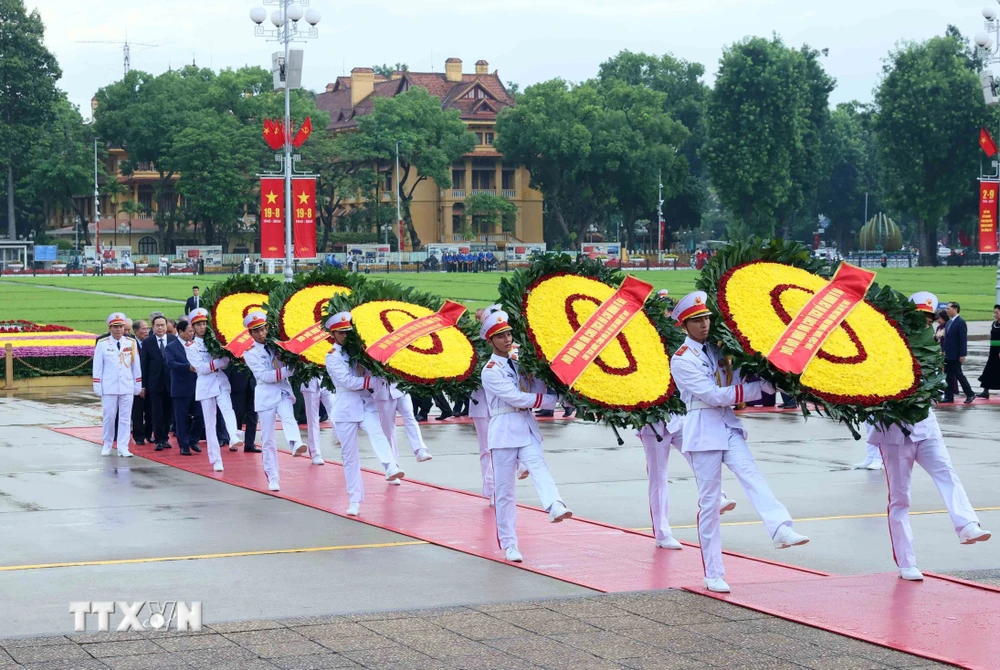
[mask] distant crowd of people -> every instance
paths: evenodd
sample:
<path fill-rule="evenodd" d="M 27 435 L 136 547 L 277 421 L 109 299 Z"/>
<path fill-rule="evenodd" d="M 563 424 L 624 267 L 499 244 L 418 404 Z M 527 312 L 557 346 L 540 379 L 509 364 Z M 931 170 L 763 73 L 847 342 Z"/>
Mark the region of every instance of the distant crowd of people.
<path fill-rule="evenodd" d="M 445 253 L 442 257 L 442 263 L 446 272 L 476 272 L 495 271 L 499 269 L 499 262 L 495 256 L 491 251 L 474 253 L 472 252 L 466 253 Z"/>
<path fill-rule="evenodd" d="M 976 396 L 973 392 L 971 385 L 964 373 L 963 368 L 967 355 L 968 333 L 967 325 L 960 315 L 961 306 L 956 302 L 948 302 L 945 307 L 934 315 L 935 327 L 934 339 L 940 344 L 945 357 L 946 389 L 942 403 L 953 403 L 955 394 L 960 389 L 966 396 L 965 404 L 971 404 Z M 977 396 L 988 400 L 990 390 L 1000 390 L 1000 305 L 995 305 L 993 310 L 994 320 L 991 325 L 990 340 L 990 347 L 985 367 L 979 379 L 982 390 Z"/>

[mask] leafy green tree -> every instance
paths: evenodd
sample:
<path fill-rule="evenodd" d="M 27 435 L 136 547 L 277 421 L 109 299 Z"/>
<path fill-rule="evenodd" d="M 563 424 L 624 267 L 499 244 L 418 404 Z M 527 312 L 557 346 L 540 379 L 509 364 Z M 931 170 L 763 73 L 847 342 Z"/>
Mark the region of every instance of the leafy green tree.
<path fill-rule="evenodd" d="M 338 136 L 337 154 L 343 159 L 350 162 L 388 165 L 395 160 L 397 141 L 399 148 L 400 172 L 398 190 L 405 224 L 412 248 L 416 251 L 423 245 L 413 225 L 410 207 L 414 191 L 421 182 L 430 178 L 441 189 L 451 188 L 451 165 L 461 157 L 475 148 L 476 136 L 468 131 L 457 110 L 442 110 L 439 98 L 430 95 L 424 88 L 415 87 L 392 98 L 376 98 L 372 113 L 358 118 L 358 131 Z"/>
<path fill-rule="evenodd" d="M 6 166 L 7 207 L 6 212 L 8 236 L 12 241 L 17 238 L 15 207 L 15 156 L 22 156 L 39 129 L 53 118 L 60 96 L 55 84 L 62 74 L 55 58 L 44 45 L 44 27 L 37 9 L 27 14 L 23 0 L 0 0 L 0 145 L 7 150 L 3 152 Z"/>
<path fill-rule="evenodd" d="M 381 65 L 373 65 L 372 68 L 375 74 L 384 76 L 388 78 L 397 71 L 402 72 L 408 72 L 410 67 L 405 63 L 398 62 L 394 65 L 383 64 Z"/>
<path fill-rule="evenodd" d="M 721 61 L 715 87 L 709 98 L 707 117 L 707 141 L 703 155 L 722 204 L 734 214 L 741 228 L 754 235 L 772 236 L 779 224 L 787 228 L 808 204 L 810 186 L 820 165 L 819 139 L 828 113 L 827 98 L 835 83 L 823 72 L 818 60 L 818 53 L 806 47 L 791 50 L 776 36 L 769 40 L 758 37 L 744 39 L 726 50 Z"/>
<path fill-rule="evenodd" d="M 907 43 L 892 52 L 883 69 L 883 77 L 874 97 L 878 110 L 874 127 L 883 167 L 889 204 L 915 219 L 921 265 L 937 264 L 936 243 L 940 221 L 966 197 L 979 163 L 977 137 L 979 128 L 989 124 L 989 116 L 983 103 L 978 78 L 968 66 L 964 44 L 955 37 L 936 37 L 922 43 Z"/>
<path fill-rule="evenodd" d="M 92 193 L 94 181 L 93 133 L 90 127 L 84 124 L 78 109 L 64 97 L 60 97 L 54 108 L 55 117 L 38 131 L 24 162 L 27 167 L 21 181 L 21 192 L 27 201 L 46 207 L 74 211 L 79 221 L 81 236 L 86 245 L 90 243 L 87 213 L 73 196 Z M 103 161 L 98 165 L 103 176 Z"/>
<path fill-rule="evenodd" d="M 480 230 L 470 232 L 489 234 L 495 226 L 499 225 L 504 233 L 515 233 L 517 206 L 502 196 L 483 194 L 473 194 L 465 199 L 465 211 L 464 218 L 475 227 L 478 223 Z"/>

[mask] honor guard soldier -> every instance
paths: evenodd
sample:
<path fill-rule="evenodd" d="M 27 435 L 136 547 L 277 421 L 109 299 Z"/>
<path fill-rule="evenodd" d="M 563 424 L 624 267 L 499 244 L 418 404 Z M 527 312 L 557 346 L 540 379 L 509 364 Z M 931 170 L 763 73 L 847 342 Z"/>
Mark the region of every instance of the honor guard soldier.
<path fill-rule="evenodd" d="M 320 404 L 324 406 L 328 416 L 332 418 L 333 408 L 333 393 L 321 385 L 321 377 L 315 377 L 299 386 L 304 400 L 307 428 L 307 441 L 310 457 L 314 465 L 326 465 L 322 455 L 320 440 Z"/>
<path fill-rule="evenodd" d="M 372 380 L 370 373 L 359 366 L 352 364 L 343 346 L 348 332 L 353 330 L 351 313 L 342 312 L 329 317 L 324 326 L 333 333 L 335 344 L 326 358 L 327 371 L 335 387 L 332 419 L 337 437 L 341 443 L 343 468 L 349 497 L 349 506 L 345 514 L 357 517 L 361 503 L 364 499 L 364 490 L 359 457 L 358 432 L 363 429 L 367 434 L 377 458 L 385 466 L 385 480 L 390 481 L 403 478 L 404 474 L 393 458 L 391 447 L 382 429 L 371 388 Z"/>
<path fill-rule="evenodd" d="M 294 457 L 306 451 L 293 410 L 294 396 L 289 379 L 293 372 L 278 360 L 266 340 L 268 330 L 266 316 L 263 311 L 255 310 L 247 314 L 243 322 L 255 342 L 244 354 L 242 359 L 253 374 L 256 381 L 255 396 L 255 409 L 260 420 L 262 431 L 262 456 L 264 470 L 268 480 L 268 490 L 279 491 L 279 471 L 275 432 L 276 417 L 280 416 L 284 435 Z"/>
<path fill-rule="evenodd" d="M 558 396 L 545 393 L 545 384 L 520 371 L 517 363 L 509 358 L 513 342 L 512 332 L 506 312 L 496 311 L 484 317 L 479 336 L 491 344 L 493 353 L 482 372 L 482 381 L 490 416 L 488 443 L 492 460 L 495 491 L 495 508 L 498 542 L 508 561 L 519 562 L 523 560 L 518 548 L 516 533 L 516 474 L 519 461 L 527 467 L 543 507 L 549 512 L 550 522 L 556 523 L 572 516 L 560 496 L 543 456 L 540 431 L 532 409 L 553 409 L 559 402 Z"/>
<path fill-rule="evenodd" d="M 398 461 L 398 448 L 396 432 L 396 417 L 397 413 L 402 417 L 408 442 L 418 462 L 425 462 L 431 460 L 432 456 L 422 439 L 421 431 L 414 415 L 413 403 L 410 395 L 398 389 L 397 384 L 381 378 L 374 378 L 372 384 L 374 392 L 374 398 L 378 412 L 382 429 L 390 445 L 394 460 Z M 399 479 L 390 482 L 398 485 Z"/>
<path fill-rule="evenodd" d="M 218 436 L 216 431 L 217 411 L 221 411 L 226 428 L 232 440 L 230 450 L 235 451 L 244 441 L 243 433 L 237 429 L 237 423 L 230 396 L 231 388 L 229 381 L 222 371 L 229 363 L 229 359 L 225 357 L 214 359 L 207 349 L 203 339 L 207 331 L 209 315 L 205 308 L 198 308 L 189 314 L 189 322 L 194 329 L 195 337 L 185 344 L 185 352 L 189 363 L 198 375 L 196 386 L 196 400 L 200 402 L 204 420 L 209 461 L 215 472 L 224 471 Z"/>
<path fill-rule="evenodd" d="M 134 397 L 140 393 L 142 386 L 142 375 L 139 357 L 140 353 L 137 341 L 133 338 L 125 336 L 126 316 L 120 312 L 114 312 L 107 319 L 109 332 L 96 340 L 93 364 L 93 390 L 102 399 L 102 435 L 103 441 L 102 456 L 111 455 L 117 427 L 118 443 L 118 456 L 131 458 L 128 442 L 131 432 L 131 414 Z"/>
<path fill-rule="evenodd" d="M 690 454 L 682 452 L 684 415 L 670 414 L 668 421 L 645 425 L 636 433 L 643 445 L 647 463 L 649 508 L 657 548 L 679 550 L 684 547 L 672 536 L 672 530 L 669 523 L 668 462 L 671 449 L 676 449 L 690 465 L 692 460 Z M 736 503 L 728 499 L 723 490 L 720 497 L 719 514 L 735 509 Z"/>
<path fill-rule="evenodd" d="M 712 592 L 729 592 L 730 588 L 724 579 L 719 512 L 723 463 L 735 474 L 762 520 L 777 549 L 804 544 L 810 540 L 792 530 L 792 520 L 787 510 L 775 497 L 758 469 L 746 442 L 747 432 L 733 410 L 734 406 L 760 398 L 763 391 L 774 392 L 774 388 L 766 382 L 744 382 L 718 349 L 708 342 L 711 315 L 706 305 L 707 294 L 696 290 L 678 302 L 671 316 L 688 332 L 685 343 L 671 358 L 670 371 L 688 411 L 683 422 L 683 452 L 690 455 L 699 490 L 698 531 L 705 573 L 705 587 Z"/>
<path fill-rule="evenodd" d="M 960 543 L 968 545 L 989 540 L 992 534 L 982 528 L 949 456 L 935 413 L 931 408 L 926 419 L 914 425 L 884 427 L 868 424 L 868 443 L 877 446 L 880 450 L 889 490 L 888 521 L 891 545 L 900 576 L 903 580 L 918 581 L 923 580 L 923 575 L 916 565 L 909 515 L 912 471 L 915 463 L 919 464 L 932 479 L 944 501 Z M 919 292 L 910 297 L 917 309 L 933 314 L 938 302 L 936 296 L 927 292 Z"/>

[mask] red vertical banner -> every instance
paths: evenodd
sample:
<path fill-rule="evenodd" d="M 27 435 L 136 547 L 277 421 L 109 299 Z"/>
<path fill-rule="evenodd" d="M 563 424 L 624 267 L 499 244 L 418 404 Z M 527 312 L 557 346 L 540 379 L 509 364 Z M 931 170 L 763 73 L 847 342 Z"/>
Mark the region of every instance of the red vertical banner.
<path fill-rule="evenodd" d="M 998 252 L 997 233 L 997 224 L 998 206 L 997 193 L 999 184 L 995 181 L 980 181 L 979 220 L 979 253 L 994 253 Z"/>
<path fill-rule="evenodd" d="M 398 246 L 398 251 L 400 252 L 404 251 L 405 247 L 405 241 L 404 237 L 405 227 L 403 219 L 398 219 L 398 232 L 397 236 Z"/>
<path fill-rule="evenodd" d="M 285 254 L 284 235 L 284 184 L 282 178 L 262 178 L 260 184 L 260 212 L 261 258 L 266 259 L 283 259 Z"/>
<path fill-rule="evenodd" d="M 316 241 L 316 185 L 315 178 L 294 178 L 292 182 L 293 212 L 293 241 L 295 258 L 315 258 L 317 254 Z"/>

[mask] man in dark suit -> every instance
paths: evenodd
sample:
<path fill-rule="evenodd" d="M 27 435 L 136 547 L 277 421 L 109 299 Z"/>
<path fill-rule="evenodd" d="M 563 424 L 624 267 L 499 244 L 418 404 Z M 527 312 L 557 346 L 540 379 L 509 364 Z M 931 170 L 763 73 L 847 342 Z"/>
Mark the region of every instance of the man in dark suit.
<path fill-rule="evenodd" d="M 192 432 L 194 414 L 199 405 L 195 400 L 197 374 L 189 364 L 184 347 L 194 336 L 194 330 L 186 320 L 179 320 L 177 324 L 178 337 L 168 343 L 164 350 L 164 358 L 170 377 L 169 387 L 172 401 L 176 434 L 181 455 L 190 456 L 192 450 L 200 453 L 197 436 Z"/>
<path fill-rule="evenodd" d="M 191 314 L 192 311 L 200 307 L 200 290 L 198 286 L 192 286 L 192 296 L 187 299 L 185 306 L 185 314 Z"/>
<path fill-rule="evenodd" d="M 261 453 L 261 449 L 255 445 L 255 441 L 258 417 L 254 409 L 256 380 L 253 374 L 248 369 L 239 369 L 234 365 L 230 365 L 223 371 L 230 381 L 231 389 L 231 397 L 238 428 L 245 430 L 244 452 Z"/>
<path fill-rule="evenodd" d="M 151 414 L 152 431 L 156 445 L 155 450 L 160 451 L 169 447 L 168 427 L 171 415 L 170 372 L 166 365 L 165 352 L 167 346 L 177 338 L 166 333 L 166 317 L 157 314 L 152 321 L 152 332 L 143 343 L 140 358 L 143 375 L 143 386 L 142 395 Z"/>
<path fill-rule="evenodd" d="M 954 393 L 957 381 L 966 396 L 965 404 L 971 404 L 975 397 L 970 384 L 963 372 L 962 367 L 967 355 L 967 343 L 968 335 L 966 322 L 960 317 L 960 305 L 956 302 L 949 302 L 946 309 L 949 319 L 945 327 L 945 334 L 943 340 L 943 348 L 945 357 L 946 387 L 943 403 L 954 403 Z"/>

